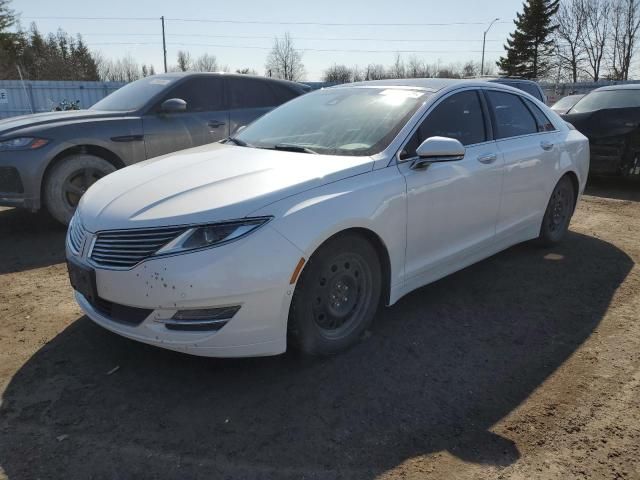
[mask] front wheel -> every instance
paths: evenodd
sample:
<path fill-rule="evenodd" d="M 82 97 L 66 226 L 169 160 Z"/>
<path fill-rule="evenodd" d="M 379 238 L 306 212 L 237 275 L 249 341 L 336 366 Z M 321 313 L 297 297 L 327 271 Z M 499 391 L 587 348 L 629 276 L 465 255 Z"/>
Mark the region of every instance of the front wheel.
<path fill-rule="evenodd" d="M 88 188 L 99 179 L 116 170 L 113 164 L 102 158 L 93 155 L 83 154 L 77 154 L 63 159 L 55 165 L 46 179 L 44 188 L 45 204 L 50 214 L 57 220 L 66 225 L 70 222 L 81 197 Z"/>
<path fill-rule="evenodd" d="M 557 244 L 565 237 L 575 206 L 575 195 L 573 183 L 568 176 L 564 176 L 560 180 L 553 191 L 544 216 L 538 240 L 539 244 L 546 246 L 552 246 Z"/>
<path fill-rule="evenodd" d="M 379 305 L 381 292 L 381 268 L 377 253 L 372 245 L 360 235 L 346 234 L 331 239 L 324 244 L 312 255 L 301 276 L 295 289 L 289 316 L 289 326 L 288 330 L 291 343 L 307 354 L 318 355 L 334 354 L 349 347 L 357 341 L 371 323 Z"/>

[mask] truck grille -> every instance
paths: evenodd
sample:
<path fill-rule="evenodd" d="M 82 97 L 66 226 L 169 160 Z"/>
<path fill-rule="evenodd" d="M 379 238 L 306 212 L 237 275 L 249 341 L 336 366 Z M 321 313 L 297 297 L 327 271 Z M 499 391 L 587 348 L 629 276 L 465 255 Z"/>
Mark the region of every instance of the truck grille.
<path fill-rule="evenodd" d="M 114 268 L 130 268 L 152 255 L 162 247 L 185 231 L 186 227 L 169 227 L 162 228 L 110 231 L 98 233 L 90 258 L 96 265 Z"/>

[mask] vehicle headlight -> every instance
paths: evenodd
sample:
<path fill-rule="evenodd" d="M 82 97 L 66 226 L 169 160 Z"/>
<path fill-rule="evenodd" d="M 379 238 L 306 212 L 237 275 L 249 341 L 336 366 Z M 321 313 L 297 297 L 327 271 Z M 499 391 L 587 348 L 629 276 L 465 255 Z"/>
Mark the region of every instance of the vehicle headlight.
<path fill-rule="evenodd" d="M 222 245 L 239 239 L 249 234 L 267 223 L 273 217 L 256 217 L 214 224 L 191 227 L 156 252 L 155 255 L 160 255 L 184 252 Z"/>
<path fill-rule="evenodd" d="M 41 138 L 31 137 L 17 137 L 8 140 L 0 141 L 0 151 L 13 150 L 32 150 L 40 148 L 44 146 L 49 143 L 49 140 Z"/>

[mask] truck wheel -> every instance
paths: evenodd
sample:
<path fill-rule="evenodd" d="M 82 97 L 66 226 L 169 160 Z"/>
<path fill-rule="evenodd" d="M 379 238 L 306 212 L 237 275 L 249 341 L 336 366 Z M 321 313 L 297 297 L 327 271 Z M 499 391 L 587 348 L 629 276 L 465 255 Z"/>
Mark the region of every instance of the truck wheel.
<path fill-rule="evenodd" d="M 91 185 L 104 176 L 115 171 L 116 167 L 106 160 L 97 156 L 86 154 L 77 154 L 65 158 L 55 165 L 45 180 L 44 191 L 44 200 L 49 213 L 59 222 L 68 225 L 83 194 Z"/>

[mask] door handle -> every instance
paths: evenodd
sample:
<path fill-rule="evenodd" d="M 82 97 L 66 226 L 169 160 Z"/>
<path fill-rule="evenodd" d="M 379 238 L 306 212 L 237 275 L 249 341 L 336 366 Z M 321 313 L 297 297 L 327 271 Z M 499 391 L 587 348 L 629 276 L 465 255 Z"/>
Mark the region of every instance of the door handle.
<path fill-rule="evenodd" d="M 553 149 L 554 145 L 553 143 L 546 141 L 542 141 L 540 144 L 543 150 L 548 151 L 552 149 Z"/>
<path fill-rule="evenodd" d="M 492 154 L 488 154 L 480 155 L 477 159 L 480 163 L 487 164 L 491 164 L 497 160 L 497 155 L 494 153 L 490 153 Z"/>
<path fill-rule="evenodd" d="M 208 126 L 212 128 L 217 128 L 225 125 L 227 123 L 215 120 L 214 120 L 208 122 Z"/>

